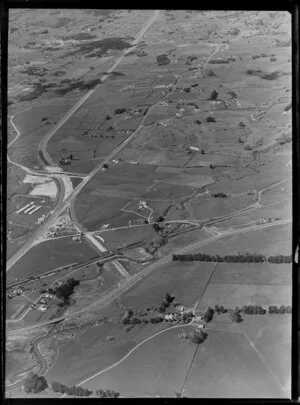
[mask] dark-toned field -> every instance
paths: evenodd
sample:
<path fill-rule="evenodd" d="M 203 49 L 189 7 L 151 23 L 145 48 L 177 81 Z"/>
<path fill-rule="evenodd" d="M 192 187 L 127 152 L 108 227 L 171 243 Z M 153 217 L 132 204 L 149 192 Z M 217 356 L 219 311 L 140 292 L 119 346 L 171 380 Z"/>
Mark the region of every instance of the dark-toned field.
<path fill-rule="evenodd" d="M 34 247 L 27 253 L 23 256 L 22 260 L 18 261 L 7 273 L 7 284 L 11 283 L 17 279 L 21 280 L 26 278 L 38 276 L 50 270 L 72 263 L 81 263 L 97 257 L 97 254 L 84 240 L 80 243 L 72 241 L 72 237 L 67 237 L 65 238 L 61 238 L 54 240 L 45 241 Z"/>

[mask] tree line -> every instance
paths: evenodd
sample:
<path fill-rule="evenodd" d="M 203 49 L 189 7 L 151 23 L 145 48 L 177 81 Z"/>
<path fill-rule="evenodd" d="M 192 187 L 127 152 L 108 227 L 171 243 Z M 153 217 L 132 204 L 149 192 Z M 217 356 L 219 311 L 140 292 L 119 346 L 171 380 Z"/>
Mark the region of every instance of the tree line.
<path fill-rule="evenodd" d="M 292 263 L 292 255 L 282 255 L 272 256 L 266 257 L 265 255 L 254 253 L 250 253 L 246 252 L 248 253 L 233 255 L 228 255 L 222 256 L 218 255 L 213 255 L 205 253 L 196 253 L 174 254 L 172 256 L 172 261 L 192 261 L 215 262 L 238 263 L 262 263 L 266 262 L 279 264 L 280 263 Z"/>
<path fill-rule="evenodd" d="M 212 309 L 213 312 L 218 314 L 223 313 L 228 313 L 226 312 L 232 313 L 257 314 L 266 314 L 267 312 L 270 314 L 276 313 L 277 314 L 292 313 L 292 308 L 290 305 L 286 306 L 285 305 L 277 306 L 273 305 L 268 307 L 268 309 L 264 309 L 262 306 L 256 305 L 245 305 L 241 307 L 235 307 L 235 309 L 228 308 L 224 308 L 224 306 L 220 306 L 216 304 L 213 310 Z"/>
<path fill-rule="evenodd" d="M 31 372 L 25 380 L 24 383 L 24 389 L 26 393 L 39 393 L 43 391 L 48 387 L 48 383 L 44 376 L 40 376 L 32 372 Z M 92 391 L 79 386 L 74 385 L 70 387 L 58 382 L 52 382 L 51 387 L 52 391 L 64 394 L 75 396 L 89 396 L 94 393 Z M 104 398 L 117 398 L 121 395 L 119 393 L 109 389 L 104 390 L 99 389 L 94 392 L 99 397 Z"/>

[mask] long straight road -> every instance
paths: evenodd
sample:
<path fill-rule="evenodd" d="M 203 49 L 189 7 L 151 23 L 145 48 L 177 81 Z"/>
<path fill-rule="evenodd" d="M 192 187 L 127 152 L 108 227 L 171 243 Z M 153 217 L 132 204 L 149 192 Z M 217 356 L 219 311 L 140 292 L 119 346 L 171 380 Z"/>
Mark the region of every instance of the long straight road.
<path fill-rule="evenodd" d="M 95 307 L 99 308 L 100 305 L 106 305 L 108 304 L 120 296 L 140 280 L 149 274 L 158 267 L 171 261 L 173 253 L 182 254 L 192 251 L 206 245 L 219 239 L 242 233 L 246 233 L 258 229 L 262 229 L 285 224 L 290 223 L 292 220 L 281 220 L 281 221 L 264 224 L 258 228 L 256 225 L 241 229 L 229 231 L 220 235 L 214 235 L 204 240 L 195 242 L 184 247 L 163 257 L 157 261 L 151 264 L 133 276 L 118 287 L 104 296 L 82 309 L 64 316 L 37 324 L 13 330 L 7 332 L 7 336 L 22 333 L 68 319 L 95 308 Z"/>
<path fill-rule="evenodd" d="M 7 271 L 28 252 L 36 241 L 42 238 L 45 233 L 51 228 L 59 216 L 68 206 L 71 200 L 73 200 L 83 188 L 103 166 L 106 163 L 110 160 L 126 146 L 133 138 L 141 127 L 141 123 L 138 128 L 105 159 L 106 160 L 96 167 L 90 173 L 74 190 L 74 191 L 57 206 L 52 214 L 37 231 L 7 262 Z M 39 145 L 39 150 L 45 157 L 48 162 L 52 163 L 52 160 L 46 150 L 47 144 L 51 138 L 61 127 L 81 106 L 93 93 L 96 88 L 89 91 L 83 98 L 78 101 L 75 105 L 43 139 Z M 133 46 L 136 46 L 137 42 L 142 38 L 145 33 L 157 19 L 159 15 L 159 10 L 155 10 L 154 12 L 137 35 L 133 42 Z M 122 54 L 108 71 L 110 73 L 121 63 L 124 58 L 133 48 L 131 47 Z M 109 75 L 105 75 L 102 79 L 103 82 Z M 21 135 L 18 132 L 18 137 Z"/>

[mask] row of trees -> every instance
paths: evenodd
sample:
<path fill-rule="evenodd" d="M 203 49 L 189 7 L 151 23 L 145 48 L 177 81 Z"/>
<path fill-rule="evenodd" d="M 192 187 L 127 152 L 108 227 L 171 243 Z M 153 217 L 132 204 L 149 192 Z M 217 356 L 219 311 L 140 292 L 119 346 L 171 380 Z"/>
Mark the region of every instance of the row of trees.
<path fill-rule="evenodd" d="M 94 392 L 87 389 L 85 389 L 79 386 L 73 385 L 75 386 L 69 387 L 67 386 L 58 382 L 52 382 L 51 385 L 52 390 L 55 392 L 59 392 L 65 394 L 76 396 L 89 396 Z"/>
<path fill-rule="evenodd" d="M 69 387 L 65 385 L 58 382 L 51 382 L 51 387 L 54 392 L 59 392 L 63 394 L 66 394 L 76 396 L 89 396 L 94 392 L 87 389 L 85 389 L 79 386 L 75 386 Z M 98 397 L 105 398 L 117 398 L 121 395 L 119 393 L 109 389 L 103 390 L 104 389 L 99 389 L 95 391 L 95 393 Z"/>
<path fill-rule="evenodd" d="M 269 306 L 269 311 L 270 315 L 272 313 L 281 314 L 288 313 L 292 313 L 292 308 L 291 306 L 287 306 L 281 305 L 280 307 L 274 306 Z"/>
<path fill-rule="evenodd" d="M 229 313 L 233 313 L 238 314 L 242 313 L 249 314 L 266 314 L 268 310 L 270 314 L 275 313 L 279 314 L 290 313 L 292 312 L 292 308 L 291 306 L 287 306 L 281 305 L 280 307 L 278 306 L 269 306 L 268 309 L 269 310 L 265 309 L 261 306 L 257 305 L 245 305 L 242 307 L 235 307 L 235 309 L 229 309 L 231 308 L 226 309 L 225 307 L 217 305 L 215 305 L 213 312 L 217 313 L 217 314 L 230 312 Z"/>
<path fill-rule="evenodd" d="M 268 262 L 273 263 L 292 263 L 292 256 L 276 255 L 278 256 L 269 256 L 267 260 Z"/>
<path fill-rule="evenodd" d="M 226 255 L 224 256 L 207 254 L 203 253 L 199 253 L 173 254 L 172 257 L 172 261 L 193 261 L 216 262 L 239 263 L 261 263 L 265 262 L 274 263 L 292 263 L 292 256 L 283 256 L 285 255 L 271 256 L 267 257 L 261 254 L 247 252 L 247 253 L 235 255 Z"/>

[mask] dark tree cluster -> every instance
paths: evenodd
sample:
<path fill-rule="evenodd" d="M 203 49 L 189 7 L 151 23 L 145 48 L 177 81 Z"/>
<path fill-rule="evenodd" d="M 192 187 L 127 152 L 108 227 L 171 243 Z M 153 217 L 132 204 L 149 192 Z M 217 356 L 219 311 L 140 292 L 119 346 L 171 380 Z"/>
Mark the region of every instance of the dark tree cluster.
<path fill-rule="evenodd" d="M 226 194 L 222 192 L 219 192 L 211 195 L 215 198 L 226 198 L 227 196 Z"/>
<path fill-rule="evenodd" d="M 115 110 L 115 114 L 119 115 L 125 112 L 126 110 L 126 108 L 118 108 Z"/>
<path fill-rule="evenodd" d="M 213 101 L 217 99 L 218 97 L 218 92 L 217 94 L 216 90 L 213 90 L 211 93 L 210 98 L 209 96 L 209 100 Z"/>
<path fill-rule="evenodd" d="M 216 119 L 214 117 L 210 116 L 209 115 L 206 119 L 207 122 L 216 122 Z"/>
<path fill-rule="evenodd" d="M 58 382 L 52 382 L 51 385 L 51 387 L 54 392 L 58 392 L 69 395 L 78 396 L 89 396 L 94 392 L 87 389 L 85 389 L 79 386 L 75 386 L 69 387 L 65 385 Z"/>
<path fill-rule="evenodd" d="M 287 306 L 281 305 L 280 307 L 274 306 L 269 306 L 269 308 L 268 309 L 270 314 L 277 314 L 292 313 L 292 308 L 291 306 Z"/>
<path fill-rule="evenodd" d="M 187 324 L 191 322 L 193 317 L 194 317 L 194 315 L 192 311 L 188 312 L 184 312 L 182 315 L 181 319 L 185 325 L 186 324 Z"/>
<path fill-rule="evenodd" d="M 150 254 L 154 254 L 160 247 L 166 244 L 167 240 L 167 239 L 166 235 L 162 235 L 162 232 L 160 232 L 160 234 L 154 238 L 145 246 L 145 250 Z"/>
<path fill-rule="evenodd" d="M 169 307 L 172 302 L 173 302 L 175 297 L 170 296 L 167 292 L 162 302 L 158 308 L 158 311 L 162 313 L 164 313 L 166 309 L 167 308 Z"/>
<path fill-rule="evenodd" d="M 75 278 L 68 278 L 65 283 L 60 286 L 56 287 L 55 292 L 55 296 L 56 294 L 57 298 L 67 301 L 69 297 L 74 291 L 74 287 L 75 287 L 81 283 L 79 281 L 74 279 Z"/>
<path fill-rule="evenodd" d="M 46 380 L 43 376 L 39 376 L 35 373 L 31 372 L 24 382 L 24 389 L 26 393 L 38 393 L 44 391 L 48 386 L 48 384 Z"/>
<path fill-rule="evenodd" d="M 207 323 L 211 321 L 213 319 L 214 311 L 211 307 L 208 307 L 206 311 L 203 316 L 204 321 Z"/>
<path fill-rule="evenodd" d="M 158 66 L 162 66 L 165 65 L 170 64 L 171 60 L 166 56 L 168 55 L 162 54 L 161 54 L 156 57 L 156 58 L 158 65 Z"/>

